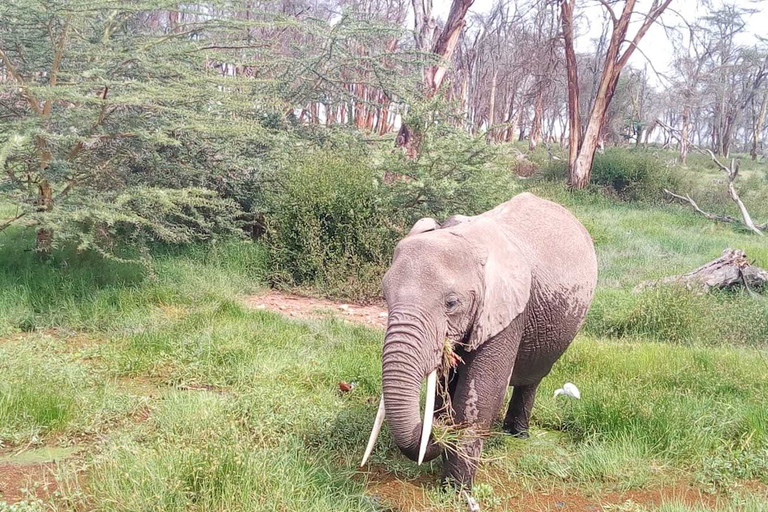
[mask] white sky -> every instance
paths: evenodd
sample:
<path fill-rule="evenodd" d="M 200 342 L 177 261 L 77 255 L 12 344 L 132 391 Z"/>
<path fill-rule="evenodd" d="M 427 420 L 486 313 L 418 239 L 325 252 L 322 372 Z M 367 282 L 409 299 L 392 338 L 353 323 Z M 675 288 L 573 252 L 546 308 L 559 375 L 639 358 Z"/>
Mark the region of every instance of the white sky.
<path fill-rule="evenodd" d="M 659 73 L 663 74 L 668 71 L 672 56 L 672 47 L 663 28 L 656 23 L 648 32 L 639 45 L 639 51 L 635 51 L 629 64 L 637 68 L 642 68 L 647 61 L 645 55 Z M 587 51 L 591 49 L 592 39 L 597 38 L 600 34 L 604 8 L 595 0 L 576 0 L 575 12 L 577 16 L 584 14 L 584 21 L 578 28 L 578 36 L 576 42 L 577 51 Z M 757 41 L 757 34 L 768 38 L 768 0 L 732 0 L 727 4 L 735 4 L 741 7 L 753 9 L 759 11 L 747 18 L 748 23 L 745 35 L 740 39 L 740 44 L 752 44 Z M 673 0 L 661 18 L 667 26 L 684 26 L 683 20 L 692 22 L 709 11 L 701 0 Z M 450 8 L 451 0 L 433 0 L 435 17 L 446 19 Z M 470 12 L 485 13 L 489 11 L 496 0 L 475 0 Z M 627 35 L 633 36 L 642 19 L 640 15 L 635 15 L 633 23 Z M 652 0 L 638 0 L 637 4 L 639 12 L 646 12 Z M 649 65 L 650 80 L 658 84 L 663 82 L 655 77 Z M 710 0 L 710 4 L 717 6 L 723 5 L 723 0 Z M 615 10 L 620 11 L 621 2 Z"/>

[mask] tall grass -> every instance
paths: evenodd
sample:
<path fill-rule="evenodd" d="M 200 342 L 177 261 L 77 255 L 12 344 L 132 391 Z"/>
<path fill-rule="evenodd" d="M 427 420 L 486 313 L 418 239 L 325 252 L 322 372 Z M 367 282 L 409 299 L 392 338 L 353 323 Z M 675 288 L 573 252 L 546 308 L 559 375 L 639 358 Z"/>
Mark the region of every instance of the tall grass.
<path fill-rule="evenodd" d="M 153 314 L 158 306 L 189 305 L 235 295 L 260 288 L 265 265 L 265 254 L 260 246 L 241 241 L 235 241 L 208 248 L 193 247 L 173 252 L 157 250 L 152 268 L 109 260 L 90 252 L 80 253 L 70 246 L 56 250 L 49 260 L 41 262 L 33 250 L 34 234 L 26 230 L 8 230 L 0 235 L 0 334 L 60 327 L 84 330 L 124 329 L 141 325 L 147 315 Z"/>

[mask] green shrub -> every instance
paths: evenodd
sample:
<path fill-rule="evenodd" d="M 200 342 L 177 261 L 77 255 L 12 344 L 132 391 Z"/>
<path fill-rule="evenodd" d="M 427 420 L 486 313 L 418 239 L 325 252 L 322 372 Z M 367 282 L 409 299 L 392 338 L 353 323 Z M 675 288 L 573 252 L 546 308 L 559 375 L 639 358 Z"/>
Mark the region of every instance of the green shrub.
<path fill-rule="evenodd" d="M 592 167 L 591 182 L 596 185 L 609 188 L 623 198 L 632 200 L 641 199 L 652 199 L 661 197 L 663 188 L 676 189 L 677 179 L 672 169 L 654 155 L 645 151 L 629 150 L 622 148 L 609 148 L 602 154 L 597 154 Z"/>
<path fill-rule="evenodd" d="M 270 254 L 270 280 L 277 285 L 311 285 L 334 295 L 360 297 L 378 294 L 378 277 L 387 266 L 393 245 L 402 229 L 397 219 L 390 216 L 391 207 L 386 190 L 367 161 L 325 149 L 310 151 L 295 163 L 295 167 L 283 169 L 276 174 L 275 181 L 263 192 L 264 210 L 267 226 L 266 241 Z"/>
<path fill-rule="evenodd" d="M 483 138 L 472 138 L 445 124 L 436 124 L 425 136 L 419 157 L 413 161 L 389 147 L 380 151 L 373 151 L 341 133 L 316 142 L 314 148 L 301 147 L 304 156 L 286 163 L 263 181 L 260 191 L 260 201 L 267 231 L 265 239 L 270 253 L 270 280 L 273 285 L 310 286 L 329 295 L 363 299 L 379 296 L 381 278 L 389 264 L 394 246 L 420 217 L 434 217 L 440 220 L 454 214 L 473 215 L 490 209 L 512 197 L 518 188 L 510 170 L 497 159 L 497 148 L 488 145 Z"/>
<path fill-rule="evenodd" d="M 590 184 L 601 187 L 625 200 L 656 200 L 664 197 L 663 188 L 679 190 L 681 181 L 679 170 L 662 161 L 658 155 L 644 151 L 622 148 L 608 148 L 604 153 L 595 155 L 591 173 Z M 551 160 L 542 165 L 541 176 L 545 181 L 566 181 L 568 174 L 567 155 L 563 155 L 559 160 Z"/>
<path fill-rule="evenodd" d="M 502 156 L 498 146 L 488 144 L 483 137 L 472 137 L 446 124 L 438 124 L 424 138 L 422 150 L 416 160 L 407 159 L 401 152 L 388 153 L 381 166 L 383 170 L 397 177 L 392 183 L 393 201 L 398 212 L 405 216 L 408 225 L 425 216 L 435 217 L 439 220 L 454 214 L 474 215 L 488 210 L 509 199 L 521 190 L 511 169 Z"/>
<path fill-rule="evenodd" d="M 239 217 L 241 212 L 234 201 L 220 198 L 216 193 L 205 189 L 165 189 L 150 187 L 131 187 L 116 193 L 104 194 L 100 197 L 83 195 L 53 211 L 28 216 L 33 225 L 53 230 L 57 235 L 55 241 L 57 245 L 74 244 L 79 251 L 92 250 L 108 258 L 121 259 L 147 258 L 149 245 L 158 244 L 177 246 L 211 242 L 217 239 L 241 235 Z"/>

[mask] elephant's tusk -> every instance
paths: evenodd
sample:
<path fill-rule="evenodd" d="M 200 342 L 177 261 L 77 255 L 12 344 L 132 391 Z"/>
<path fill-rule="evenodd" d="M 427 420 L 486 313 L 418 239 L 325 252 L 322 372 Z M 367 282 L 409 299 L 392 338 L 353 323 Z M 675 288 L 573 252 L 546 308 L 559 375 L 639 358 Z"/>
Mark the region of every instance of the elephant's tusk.
<path fill-rule="evenodd" d="M 372 451 L 381 429 L 385 416 L 384 399 L 382 395 L 375 420 L 367 446 L 360 467 L 365 465 Z"/>
<path fill-rule="evenodd" d="M 428 375 L 425 406 L 423 426 L 419 453 L 418 464 L 421 465 L 425 455 L 431 433 L 436 393 L 437 371 L 435 370 Z"/>

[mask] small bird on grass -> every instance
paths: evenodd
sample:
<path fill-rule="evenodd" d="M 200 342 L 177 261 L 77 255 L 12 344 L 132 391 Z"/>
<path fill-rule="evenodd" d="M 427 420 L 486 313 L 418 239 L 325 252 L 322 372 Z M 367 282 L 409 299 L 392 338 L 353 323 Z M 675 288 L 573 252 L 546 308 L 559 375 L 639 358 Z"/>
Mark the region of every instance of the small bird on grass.
<path fill-rule="evenodd" d="M 570 397 L 580 399 L 580 393 L 578 388 L 573 384 L 567 381 L 562 388 L 558 389 L 554 392 L 554 398 L 561 394 Z"/>

